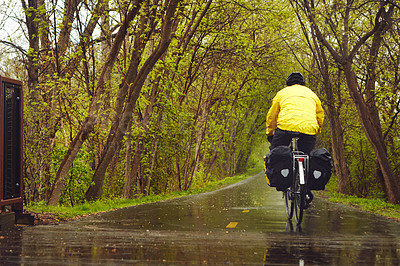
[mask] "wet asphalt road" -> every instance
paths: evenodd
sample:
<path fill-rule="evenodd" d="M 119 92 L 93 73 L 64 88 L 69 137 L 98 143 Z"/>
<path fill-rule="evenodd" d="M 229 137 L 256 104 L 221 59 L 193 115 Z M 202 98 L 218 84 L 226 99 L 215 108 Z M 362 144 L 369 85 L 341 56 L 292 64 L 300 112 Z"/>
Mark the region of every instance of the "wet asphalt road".
<path fill-rule="evenodd" d="M 266 185 L 263 174 L 259 174 L 240 183 L 218 191 L 156 203 L 137 206 L 92 216 L 75 221 L 50 226 L 18 227 L 8 232 L 0 232 L 0 265 L 190 265 L 206 264 L 211 265 L 400 265 L 400 223 L 384 218 L 318 199 L 314 199 L 312 207 L 306 211 L 301 230 L 294 228 L 287 222 L 282 195 Z"/>

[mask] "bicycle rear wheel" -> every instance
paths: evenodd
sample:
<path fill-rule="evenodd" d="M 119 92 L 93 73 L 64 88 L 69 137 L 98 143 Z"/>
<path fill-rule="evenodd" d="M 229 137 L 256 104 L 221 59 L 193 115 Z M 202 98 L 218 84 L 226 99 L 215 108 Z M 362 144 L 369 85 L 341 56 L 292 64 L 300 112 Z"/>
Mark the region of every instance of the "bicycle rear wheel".
<path fill-rule="evenodd" d="M 283 192 L 283 196 L 285 200 L 286 213 L 289 221 L 290 220 L 291 220 L 293 216 L 294 206 L 293 194 L 291 189 L 287 189 Z"/>
<path fill-rule="evenodd" d="M 299 182 L 299 178 L 296 178 L 295 184 L 294 201 L 294 206 L 295 212 L 294 210 L 297 225 L 300 225 L 302 221 L 304 208 L 305 202 L 305 185 L 301 185 Z"/>

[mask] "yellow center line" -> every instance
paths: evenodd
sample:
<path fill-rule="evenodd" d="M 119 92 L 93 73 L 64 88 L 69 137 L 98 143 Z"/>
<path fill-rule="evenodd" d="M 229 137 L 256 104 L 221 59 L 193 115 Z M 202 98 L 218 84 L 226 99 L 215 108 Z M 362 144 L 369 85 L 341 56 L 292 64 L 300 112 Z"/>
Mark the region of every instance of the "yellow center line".
<path fill-rule="evenodd" d="M 251 211 L 249 210 L 244 210 L 241 212 L 245 213 L 249 213 Z"/>
<path fill-rule="evenodd" d="M 239 222 L 231 222 L 225 227 L 227 228 L 231 228 L 232 229 L 236 227 L 238 223 Z"/>

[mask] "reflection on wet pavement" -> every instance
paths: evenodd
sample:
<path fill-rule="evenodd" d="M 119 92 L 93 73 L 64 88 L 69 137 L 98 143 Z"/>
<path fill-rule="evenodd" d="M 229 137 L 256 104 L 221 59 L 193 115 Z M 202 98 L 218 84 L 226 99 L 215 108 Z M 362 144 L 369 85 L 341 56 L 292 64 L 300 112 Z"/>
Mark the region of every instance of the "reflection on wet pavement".
<path fill-rule="evenodd" d="M 23 264 L 32 265 L 83 265 L 100 264 L 151 265 L 222 264 L 235 265 L 239 264 L 272 265 L 345 265 L 354 264 L 371 265 L 375 264 L 396 265 L 400 264 L 400 223 L 321 200 L 315 199 L 311 208 L 306 211 L 301 230 L 287 222 L 281 193 L 267 187 L 264 177 L 260 174 L 236 185 L 214 192 L 122 209 L 113 212 L 90 216 L 80 220 L 51 226 L 20 227 L 8 232 L 2 232 L 0 236 L 1 265 Z"/>

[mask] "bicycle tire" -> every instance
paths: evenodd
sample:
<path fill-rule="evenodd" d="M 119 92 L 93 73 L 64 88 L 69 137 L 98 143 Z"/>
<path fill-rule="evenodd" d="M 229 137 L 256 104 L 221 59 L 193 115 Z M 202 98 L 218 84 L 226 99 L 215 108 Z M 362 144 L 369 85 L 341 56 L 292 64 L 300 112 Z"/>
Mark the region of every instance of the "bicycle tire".
<path fill-rule="evenodd" d="M 304 208 L 305 200 L 305 185 L 301 185 L 298 178 L 296 178 L 295 186 L 294 199 L 294 206 L 295 212 L 294 210 L 297 225 L 300 225 L 302 221 Z"/>
<path fill-rule="evenodd" d="M 291 189 L 288 189 L 283 192 L 283 196 L 285 201 L 286 212 L 288 220 L 291 220 L 293 216 L 294 208 L 294 202 Z"/>

